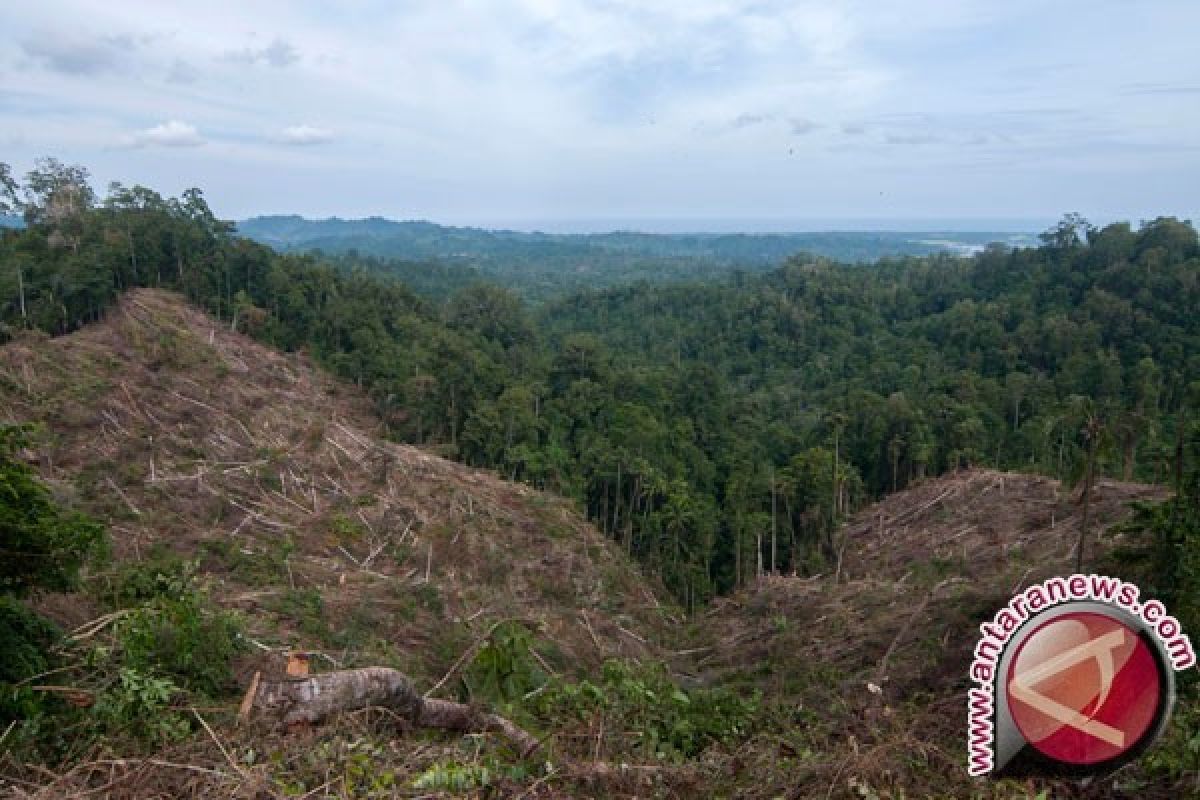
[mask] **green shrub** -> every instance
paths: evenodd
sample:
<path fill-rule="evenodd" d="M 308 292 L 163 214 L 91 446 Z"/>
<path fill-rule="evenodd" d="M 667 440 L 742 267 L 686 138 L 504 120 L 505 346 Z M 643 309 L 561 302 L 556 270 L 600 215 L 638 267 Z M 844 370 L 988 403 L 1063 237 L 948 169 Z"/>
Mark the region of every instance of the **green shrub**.
<path fill-rule="evenodd" d="M 186 561 L 164 549 L 158 549 L 151 552 L 146 560 L 122 565 L 107 581 L 107 586 L 102 592 L 112 608 L 126 608 L 147 603 L 162 598 L 177 597 L 191 589 L 196 567 L 195 563 Z"/>
<path fill-rule="evenodd" d="M 3 656 L 0 660 L 0 682 L 18 682 L 49 669 L 46 651 L 51 644 L 59 638 L 60 632 L 52 623 L 29 609 L 14 598 L 0 595 L 0 640 L 3 644 Z"/>
<path fill-rule="evenodd" d="M 477 653 L 465 673 L 464 680 L 473 699 L 484 699 L 494 702 L 512 703 L 545 683 L 546 676 L 531 655 L 531 635 L 523 625 L 514 622 L 498 626 L 492 633 L 487 642 Z"/>
<path fill-rule="evenodd" d="M 493 782 L 494 770 L 480 764 L 468 764 L 450 762 L 434 764 L 412 781 L 412 788 L 423 791 L 450 792 L 464 792 L 487 787 Z"/>
<path fill-rule="evenodd" d="M 238 620 L 232 613 L 212 608 L 199 592 L 189 591 L 176 598 L 163 597 L 120 620 L 116 631 L 121 659 L 124 664 L 147 674 L 159 672 L 177 681 L 181 687 L 209 696 L 219 696 L 232 686 L 232 659 L 243 648 Z"/>
<path fill-rule="evenodd" d="M 759 695 L 744 699 L 731 691 L 718 689 L 685 691 L 672 682 L 663 663 L 640 664 L 611 660 L 605 663 L 600 684 L 585 681 L 578 683 L 555 682 L 535 698 L 535 709 L 544 719 L 557 726 L 571 719 L 579 721 L 602 717 L 605 729 L 635 731 L 637 737 L 631 748 L 641 757 L 680 761 L 697 755 L 711 744 L 729 742 L 746 736 L 760 705 Z"/>
<path fill-rule="evenodd" d="M 14 598 L 0 595 L 0 641 L 5 646 L 0 658 L 0 729 L 13 720 L 29 718 L 40 713 L 50 700 L 47 696 L 16 685 L 51 668 L 51 660 L 47 654 L 49 646 L 61 636 L 59 630 L 47 620 L 33 612 Z"/>
<path fill-rule="evenodd" d="M 21 595 L 33 589 L 66 591 L 75 587 L 81 566 L 88 557 L 103 550 L 105 539 L 104 529 L 99 523 L 82 514 L 62 508 L 29 465 L 18 459 L 18 452 L 29 443 L 29 427 L 0 425 L 0 554 L 0 592 Z"/>
<path fill-rule="evenodd" d="M 128 734 L 151 744 L 162 744 L 184 738 L 191 730 L 190 719 L 170 709 L 171 698 L 180 690 L 171 680 L 129 667 L 119 669 L 116 682 L 98 696 L 93 711 L 94 717 L 109 736 Z"/>

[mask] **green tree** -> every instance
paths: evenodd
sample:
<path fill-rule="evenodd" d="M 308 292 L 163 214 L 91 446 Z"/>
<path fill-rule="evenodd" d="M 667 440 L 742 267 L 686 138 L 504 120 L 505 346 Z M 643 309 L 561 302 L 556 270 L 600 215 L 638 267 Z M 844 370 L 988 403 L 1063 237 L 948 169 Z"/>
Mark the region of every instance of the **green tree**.
<path fill-rule="evenodd" d="M 12 214 L 20 210 L 20 202 L 18 196 L 18 185 L 12 175 L 10 166 L 6 163 L 0 162 L 0 214 Z"/>
<path fill-rule="evenodd" d="M 28 429 L 10 425 L 0 427 L 0 555 L 0 591 L 19 596 L 36 589 L 67 591 L 75 586 L 80 568 L 86 559 L 102 546 L 105 534 L 101 525 L 82 514 L 64 509 L 56 503 L 48 488 L 40 481 L 31 467 L 20 459 L 20 452 L 28 443 Z"/>

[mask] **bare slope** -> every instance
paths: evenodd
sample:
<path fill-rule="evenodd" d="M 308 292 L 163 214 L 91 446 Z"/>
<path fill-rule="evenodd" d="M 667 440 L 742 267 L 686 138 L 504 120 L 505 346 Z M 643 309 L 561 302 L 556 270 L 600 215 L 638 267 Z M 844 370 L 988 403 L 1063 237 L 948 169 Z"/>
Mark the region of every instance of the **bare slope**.
<path fill-rule="evenodd" d="M 981 789 L 966 779 L 964 730 L 967 669 L 980 622 L 991 616 L 1017 589 L 1054 574 L 1070 574 L 1082 515 L 1076 496 L 1047 478 L 980 469 L 938 478 L 889 497 L 857 514 L 844 528 L 845 546 L 840 573 L 809 578 L 772 576 L 738 595 L 716 603 L 697 627 L 707 649 L 697 654 L 697 680 L 743 682 L 795 706 L 796 741 L 750 741 L 732 761 L 748 773 L 767 776 L 750 796 L 874 796 L 876 790 L 887 796 L 972 796 Z M 1128 501 L 1161 496 L 1159 488 L 1101 481 L 1092 510 L 1097 532 L 1125 516 Z M 1114 545 L 1114 535 L 1093 533 L 1085 568 L 1104 569 L 1104 553 Z"/>
<path fill-rule="evenodd" d="M 254 639 L 276 651 L 292 646 L 322 651 L 340 664 L 387 663 L 433 680 L 492 623 L 507 618 L 527 619 L 549 645 L 543 655 L 555 671 L 590 667 L 606 656 L 644 654 L 666 612 L 628 560 L 561 500 L 380 438 L 369 403 L 360 393 L 321 374 L 303 356 L 278 353 L 230 331 L 171 293 L 141 289 L 127 295 L 102 323 L 61 338 L 27 338 L 0 349 L 0 417 L 42 422 L 46 432 L 36 455 L 43 475 L 110 524 L 118 559 L 143 558 L 157 544 L 198 560 L 218 600 L 246 611 Z M 91 611 L 61 599 L 51 610 L 67 624 Z"/>

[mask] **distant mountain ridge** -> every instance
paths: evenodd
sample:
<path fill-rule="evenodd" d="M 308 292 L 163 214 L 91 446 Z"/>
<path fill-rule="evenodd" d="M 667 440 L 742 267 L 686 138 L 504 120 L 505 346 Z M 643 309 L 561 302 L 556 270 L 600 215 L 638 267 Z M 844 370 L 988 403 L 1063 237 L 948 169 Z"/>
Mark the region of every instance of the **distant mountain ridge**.
<path fill-rule="evenodd" d="M 990 231 L 973 232 L 843 231 L 791 233 L 646 233 L 627 231 L 600 233 L 548 233 L 447 226 L 423 220 L 396 221 L 376 216 L 360 219 L 331 218 L 314 220 L 295 215 L 256 216 L 237 223 L 240 234 L 282 250 L 321 250 L 337 254 L 356 249 L 360 254 L 411 259 L 462 259 L 475 263 L 502 262 L 514 258 L 545 257 L 624 256 L 700 259 L 730 265 L 751 266 L 773 265 L 800 251 L 844 261 L 873 261 L 885 256 L 926 255 L 939 252 L 962 253 L 979 249 L 994 240 L 1017 246 L 1035 243 L 1032 234 Z"/>

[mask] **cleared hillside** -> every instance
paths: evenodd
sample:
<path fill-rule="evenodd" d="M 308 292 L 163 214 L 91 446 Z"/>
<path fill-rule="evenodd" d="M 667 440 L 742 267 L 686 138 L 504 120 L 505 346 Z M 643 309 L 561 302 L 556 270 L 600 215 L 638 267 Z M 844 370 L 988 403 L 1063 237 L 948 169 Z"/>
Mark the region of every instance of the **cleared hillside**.
<path fill-rule="evenodd" d="M 104 321 L 60 338 L 28 337 L 0 348 L 0 417 L 43 424 L 35 458 L 44 477 L 110 525 L 117 563 L 143 558 L 160 546 L 195 560 L 218 601 L 245 611 L 253 638 L 275 653 L 294 646 L 323 652 L 340 665 L 387 662 L 421 678 L 438 678 L 469 644 L 500 619 L 523 620 L 554 646 L 541 655 L 554 670 L 587 670 L 606 657 L 645 654 L 669 613 L 621 553 L 559 499 L 379 438 L 377 419 L 364 395 L 317 372 L 302 355 L 284 355 L 229 330 L 167 291 L 137 290 L 126 294 Z M 82 623 L 94 610 L 60 597 L 46 602 L 64 624 Z"/>
<path fill-rule="evenodd" d="M 171 292 L 137 290 L 126 294 L 102 321 L 63 337 L 24 336 L 0 349 L 0 417 L 43 425 L 30 457 L 63 498 L 109 522 L 116 569 L 165 549 L 195 561 L 198 577 L 216 602 L 241 611 L 252 645 L 238 666 L 243 684 L 256 669 L 278 673 L 287 649 L 315 650 L 317 670 L 369 664 L 394 665 L 445 696 L 454 696 L 461 660 L 502 620 L 519 620 L 531 631 L 534 656 L 548 672 L 597 680 L 604 658 L 666 659 L 686 690 L 721 687 L 746 697 L 760 691 L 759 713 L 733 739 L 702 741 L 693 759 L 619 767 L 625 760 L 652 761 L 639 748 L 646 731 L 593 710 L 541 730 L 555 759 L 572 757 L 580 773 L 498 778 L 481 796 L 1021 797 L 1019 785 L 969 783 L 963 766 L 966 668 L 978 625 L 1021 586 L 1069 569 L 1082 515 L 1076 496 L 1048 478 L 976 469 L 925 481 L 861 511 L 841 529 L 841 564 L 815 577 L 770 576 L 685 622 L 615 546 L 557 498 L 380 438 L 375 412 L 363 393 L 314 369 L 305 356 L 272 351 L 197 311 Z M 348 715 L 336 725 L 291 735 L 236 731 L 231 707 L 206 709 L 219 727 L 159 751 L 152 762 L 95 753 L 59 774 L 13 769 L 13 797 L 66 797 L 103 790 L 110 796 L 286 797 L 297 775 L 319 796 L 414 796 L 416 776 L 439 765 L 483 759 L 481 743 L 398 734 L 388 716 Z M 1104 571 L 1116 537 L 1098 533 L 1126 516 L 1129 501 L 1163 496 L 1159 488 L 1100 481 L 1087 567 Z M 42 597 L 40 608 L 69 629 L 104 614 L 84 594 Z M 1054 786 L 1072 796 L 1168 796 L 1150 784 L 1138 791 Z M 362 790 L 375 775 L 388 775 L 394 789 Z M 616 685 L 650 693 L 641 676 Z"/>
<path fill-rule="evenodd" d="M 858 512 L 842 529 L 844 548 L 840 568 L 811 578 L 773 576 L 732 597 L 718 600 L 695 626 L 699 647 L 692 668 L 697 682 L 752 685 L 794 712 L 795 737 L 756 737 L 730 757 L 746 775 L 766 776 L 746 797 L 877 796 L 1011 797 L 1014 790 L 971 783 L 965 772 L 965 716 L 968 665 L 981 622 L 991 617 L 1017 589 L 1055 574 L 1070 574 L 1082 516 L 1077 494 L 1044 477 L 977 469 L 931 479 Z M 1098 483 L 1085 569 L 1101 571 L 1113 569 L 1106 556 L 1120 539 L 1106 530 L 1128 516 L 1128 502 L 1164 496 L 1161 488 L 1105 480 Z M 1154 796 L 1151 790 L 1124 795 L 1106 786 L 1078 796 Z"/>

